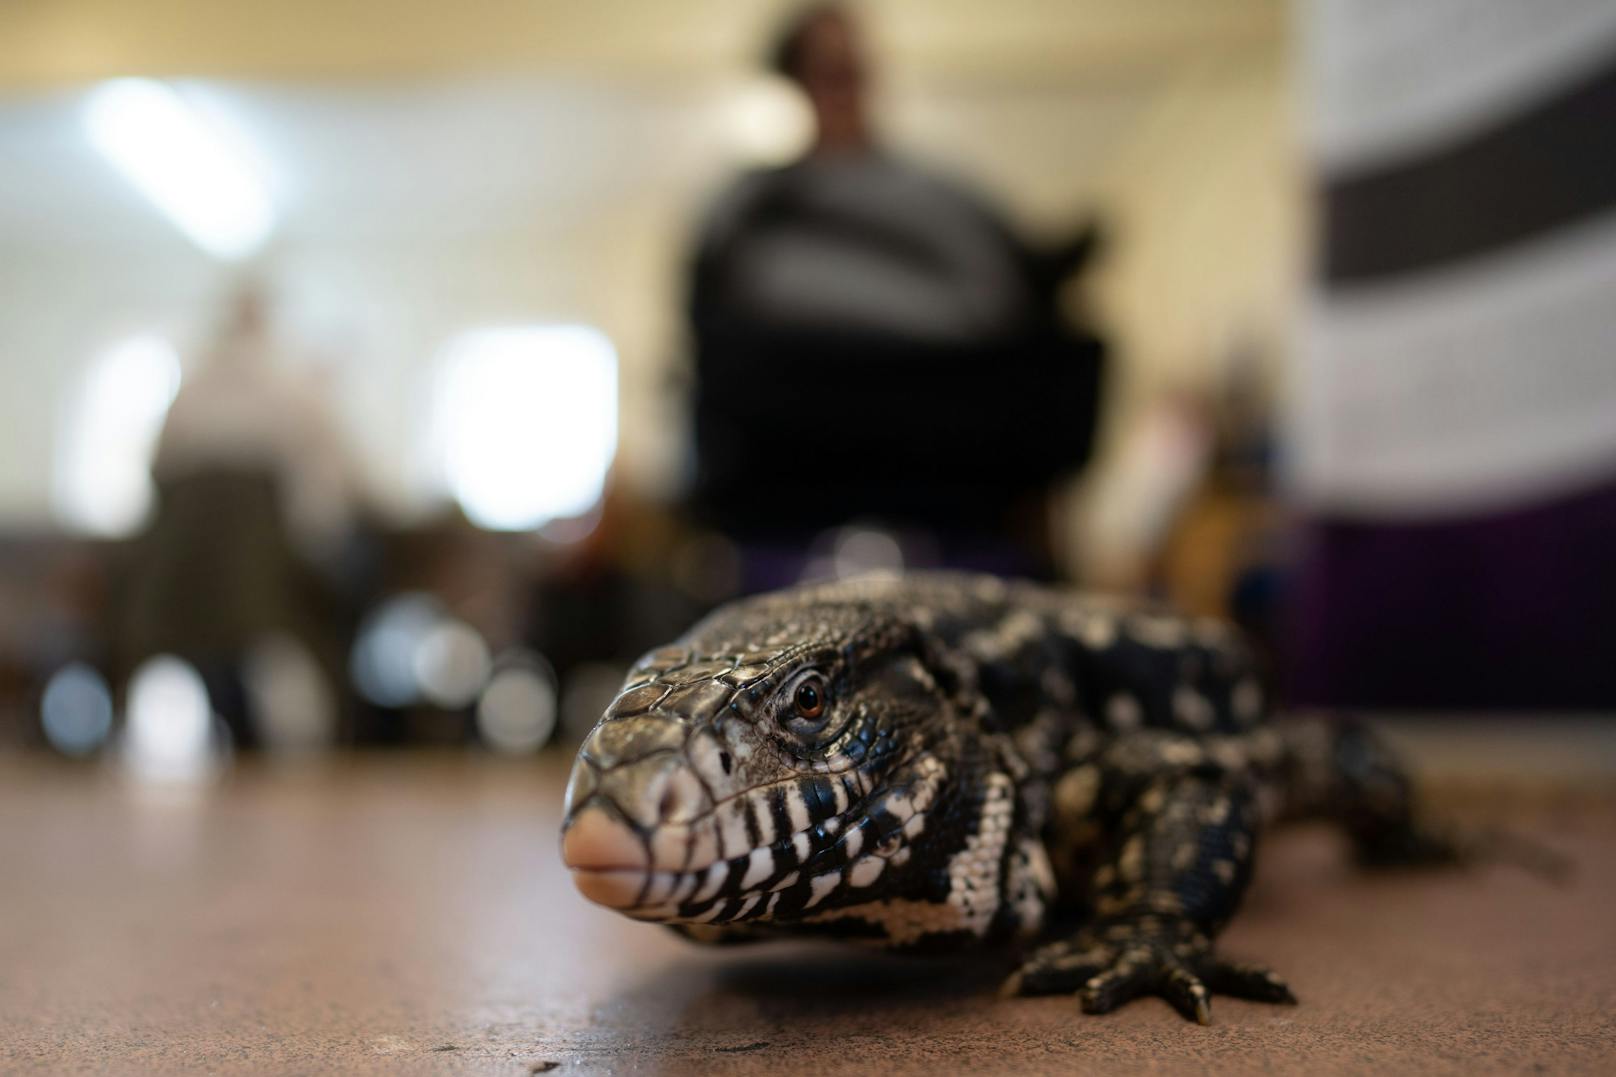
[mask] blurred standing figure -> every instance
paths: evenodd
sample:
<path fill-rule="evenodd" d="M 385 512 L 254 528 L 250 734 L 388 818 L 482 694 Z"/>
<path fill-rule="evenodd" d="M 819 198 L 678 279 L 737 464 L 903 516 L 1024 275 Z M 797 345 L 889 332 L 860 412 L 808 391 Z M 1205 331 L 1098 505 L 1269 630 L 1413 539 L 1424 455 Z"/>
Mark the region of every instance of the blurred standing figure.
<path fill-rule="evenodd" d="M 156 451 L 153 473 L 159 485 L 181 481 L 198 473 L 225 470 L 262 471 L 273 478 L 282 500 L 286 526 L 300 553 L 317 565 L 335 564 L 355 521 L 359 497 L 354 463 L 328 401 L 309 376 L 297 376 L 284 367 L 272 326 L 269 298 L 260 283 L 248 282 L 233 296 L 222 327 L 201 369 L 186 378 L 168 413 Z"/>
<path fill-rule="evenodd" d="M 772 68 L 799 86 L 814 112 L 815 138 L 803 160 L 741 176 L 709 212 L 696 255 L 690 308 L 696 344 L 696 510 L 752 550 L 780 551 L 774 572 L 749 573 L 754 587 L 790 582 L 792 558 L 817 531 L 860 518 L 925 532 L 945 563 L 1037 574 L 1048 573 L 1041 502 L 1053 479 L 1083 462 L 1090 448 L 1101 348 L 1096 338 L 1064 328 L 1056 314 L 1055 290 L 1090 254 L 1096 241 L 1090 229 L 1056 252 L 1035 252 L 1020 242 L 992 209 L 953 182 L 883 149 L 874 133 L 868 105 L 869 70 L 854 21 L 842 6 L 811 6 L 789 21 L 771 55 Z"/>
<path fill-rule="evenodd" d="M 208 685 L 213 707 L 228 722 L 238 743 L 328 740 L 335 730 L 310 730 L 305 717 L 273 713 L 291 678 L 322 679 L 324 693 L 304 687 L 299 698 L 322 694 L 328 715 L 344 663 L 345 623 L 352 619 L 343 595 L 344 559 L 354 534 L 359 505 L 356 469 L 328 403 L 308 381 L 283 368 L 271 324 L 267 298 L 258 283 L 248 283 L 231 299 L 223 325 L 201 368 L 184 380 L 164 423 L 152 469 L 158 492 L 156 517 L 135 548 L 120 648 L 125 669 L 157 653 L 173 654 L 196 665 Z M 280 671 L 255 686 L 254 669 Z"/>

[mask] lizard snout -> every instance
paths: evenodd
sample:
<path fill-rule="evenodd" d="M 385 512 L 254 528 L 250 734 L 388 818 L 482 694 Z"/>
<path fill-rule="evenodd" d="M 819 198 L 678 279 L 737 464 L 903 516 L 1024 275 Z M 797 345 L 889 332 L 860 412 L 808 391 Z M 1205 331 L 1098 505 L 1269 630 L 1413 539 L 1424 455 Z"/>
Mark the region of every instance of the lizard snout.
<path fill-rule="evenodd" d="M 580 758 L 569 783 L 561 854 L 581 893 L 595 903 L 626 910 L 644 902 L 660 875 L 686 868 L 690 851 L 690 823 L 712 809 L 706 790 L 678 753 L 660 752 L 649 757 L 603 770 Z"/>
<path fill-rule="evenodd" d="M 603 807 L 591 805 L 570 819 L 563 837 L 562 852 L 564 863 L 572 870 L 575 884 L 583 895 L 591 901 L 613 908 L 626 908 L 634 904 L 644 886 L 648 867 L 648 853 L 645 845 L 636 834 Z"/>

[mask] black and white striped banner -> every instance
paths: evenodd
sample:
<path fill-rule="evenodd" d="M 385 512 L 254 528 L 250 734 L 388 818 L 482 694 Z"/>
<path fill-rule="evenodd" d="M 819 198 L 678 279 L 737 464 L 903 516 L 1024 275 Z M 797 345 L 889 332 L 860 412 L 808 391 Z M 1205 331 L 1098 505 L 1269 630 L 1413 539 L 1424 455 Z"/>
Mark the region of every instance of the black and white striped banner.
<path fill-rule="evenodd" d="M 1616 477 L 1616 4 L 1605 0 L 1315 0 L 1307 17 L 1311 154 L 1320 172 L 1321 245 L 1317 281 L 1307 314 L 1291 415 L 1291 478 L 1296 496 L 1320 515 L 1365 519 L 1441 518 L 1491 511 L 1564 495 Z"/>

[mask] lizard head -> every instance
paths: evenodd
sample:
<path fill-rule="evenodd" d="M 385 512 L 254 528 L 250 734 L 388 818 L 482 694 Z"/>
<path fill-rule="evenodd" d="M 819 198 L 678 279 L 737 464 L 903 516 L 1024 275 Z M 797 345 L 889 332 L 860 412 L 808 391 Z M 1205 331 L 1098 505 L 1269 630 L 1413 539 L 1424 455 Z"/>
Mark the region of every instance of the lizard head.
<path fill-rule="evenodd" d="M 697 626 L 678 644 L 650 652 L 633 667 L 620 694 L 581 746 L 567 791 L 562 856 L 585 897 L 637 919 L 674 924 L 699 937 L 731 924 L 756 932 L 794 931 L 880 938 L 891 926 L 854 911 L 898 902 L 911 913 L 898 935 L 925 925 L 940 873 L 930 868 L 958 854 L 987 817 L 981 781 L 962 781 L 982 768 L 982 740 L 963 708 L 957 675 L 927 652 L 925 635 L 889 608 L 833 588 L 750 599 L 725 607 Z M 1002 845 L 1010 809 L 997 824 Z"/>

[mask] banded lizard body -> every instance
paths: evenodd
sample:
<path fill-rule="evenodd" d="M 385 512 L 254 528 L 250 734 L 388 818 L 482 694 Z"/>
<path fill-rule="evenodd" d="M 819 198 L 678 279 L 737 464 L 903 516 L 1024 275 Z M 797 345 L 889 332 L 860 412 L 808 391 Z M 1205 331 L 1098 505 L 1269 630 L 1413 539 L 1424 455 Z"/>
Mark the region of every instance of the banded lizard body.
<path fill-rule="evenodd" d="M 568 788 L 562 854 L 584 896 L 639 920 L 661 922 L 702 941 L 813 933 L 913 951 L 1036 940 L 1058 919 L 1074 921 L 1072 933 L 1028 947 L 1007 993 L 1077 993 L 1086 1012 L 1105 1012 L 1138 995 L 1159 994 L 1188 1018 L 1208 1022 L 1213 992 L 1270 1002 L 1294 1002 L 1288 986 L 1264 967 L 1227 960 L 1212 946 L 1250 879 L 1258 833 L 1276 815 L 1327 814 L 1343 823 L 1362 858 L 1385 863 L 1451 860 L 1456 849 L 1415 822 L 1407 783 L 1392 758 L 1363 726 L 1312 721 L 1270 726 L 1260 681 L 1240 636 L 1224 625 L 987 577 L 924 575 L 808 586 L 729 604 L 634 666 L 622 691 L 582 745 Z"/>

